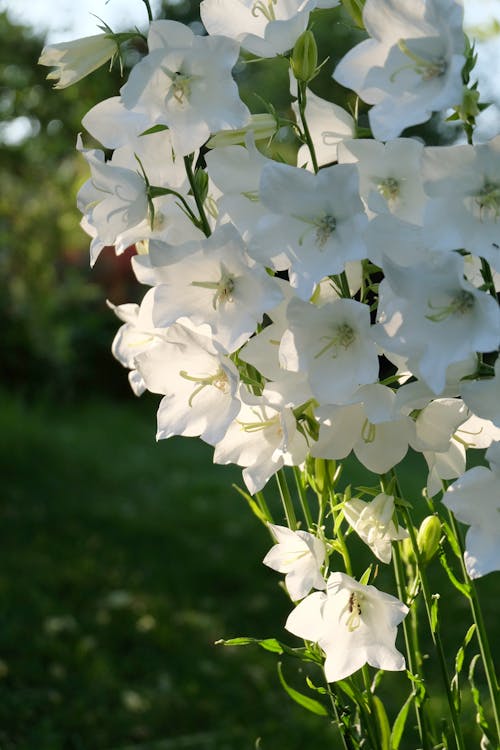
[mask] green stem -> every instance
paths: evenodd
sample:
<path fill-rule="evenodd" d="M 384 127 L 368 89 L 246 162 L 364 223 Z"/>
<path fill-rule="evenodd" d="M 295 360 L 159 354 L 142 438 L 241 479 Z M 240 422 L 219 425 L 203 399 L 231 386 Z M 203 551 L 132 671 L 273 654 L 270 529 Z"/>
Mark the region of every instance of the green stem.
<path fill-rule="evenodd" d="M 275 474 L 278 485 L 280 495 L 288 525 L 291 530 L 295 531 L 298 526 L 294 508 L 285 473 L 283 469 L 281 469 Z"/>
<path fill-rule="evenodd" d="M 143 0 L 144 5 L 145 4 L 148 16 L 149 21 L 152 22 L 153 20 L 153 15 L 149 0 Z"/>
<path fill-rule="evenodd" d="M 439 619 L 434 622 L 432 611 L 432 598 L 427 577 L 425 572 L 417 542 L 414 525 L 409 511 L 406 507 L 402 507 L 402 511 L 410 537 L 414 556 L 417 562 L 417 569 L 420 582 L 431 636 L 438 660 L 447 698 L 449 710 L 454 732 L 456 747 L 460 750 L 465 750 L 465 746 L 459 719 L 451 691 L 450 684 L 450 680 L 446 663 L 443 646 L 440 634 Z"/>
<path fill-rule="evenodd" d="M 264 496 L 263 492 L 257 492 L 254 496 L 257 503 L 260 509 L 263 514 L 267 519 L 269 523 L 273 524 L 274 522 L 270 511 Z"/>
<path fill-rule="evenodd" d="M 186 171 L 191 189 L 200 217 L 201 228 L 207 238 L 211 235 L 211 230 L 202 201 L 198 193 L 192 167 L 192 156 L 184 156 L 184 162 Z"/>
<path fill-rule="evenodd" d="M 349 728 L 341 721 L 338 710 L 336 700 L 336 696 L 326 678 L 326 676 L 323 669 L 323 674 L 327 692 L 330 700 L 335 721 L 338 728 L 342 743 L 343 750 L 354 750 L 355 747 L 351 740 Z"/>
<path fill-rule="evenodd" d="M 450 523 L 461 552 L 461 565 L 464 581 L 468 585 L 470 594 L 469 599 L 471 610 L 476 627 L 476 632 L 488 686 L 496 726 L 498 743 L 500 748 L 500 701 L 499 688 L 495 668 L 493 661 L 483 616 L 474 581 L 468 576 L 463 557 L 464 547 L 462 535 L 453 514 L 449 511 Z"/>
<path fill-rule="evenodd" d="M 319 168 L 314 146 L 305 115 L 306 103 L 306 84 L 302 81 L 297 81 L 297 96 L 299 112 L 304 138 L 309 150 L 313 167 L 315 173 L 319 172 Z"/>
<path fill-rule="evenodd" d="M 486 286 L 487 286 L 489 293 L 494 297 L 495 301 L 497 298 L 494 281 L 490 265 L 484 258 L 481 258 L 481 273 Z"/>
<path fill-rule="evenodd" d="M 402 622 L 405 644 L 409 670 L 413 675 L 417 675 L 419 668 L 419 656 L 415 648 L 415 644 L 409 629 L 409 625 L 405 617 Z M 425 720 L 424 713 L 420 704 L 417 699 L 418 691 L 415 683 L 412 681 L 412 686 L 413 702 L 416 716 L 418 731 L 423 750 L 431 750 L 429 738 L 425 729 Z M 393 564 L 398 594 L 399 598 L 403 601 L 407 599 L 407 590 L 399 546 L 397 543 L 393 545 Z"/>
<path fill-rule="evenodd" d="M 308 529 L 312 530 L 314 526 L 311 511 L 310 511 L 306 493 L 302 480 L 302 476 L 300 470 L 294 466 L 293 471 L 297 489 L 297 491 L 304 516 Z"/>

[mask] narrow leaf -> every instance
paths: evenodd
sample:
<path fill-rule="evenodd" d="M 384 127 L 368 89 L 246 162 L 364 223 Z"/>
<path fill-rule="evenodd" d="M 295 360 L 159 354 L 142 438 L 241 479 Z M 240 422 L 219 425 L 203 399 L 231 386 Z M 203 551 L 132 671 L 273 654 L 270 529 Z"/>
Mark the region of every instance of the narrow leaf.
<path fill-rule="evenodd" d="M 288 685 L 284 678 L 282 671 L 281 663 L 277 664 L 278 674 L 281 684 L 286 692 L 295 702 L 316 715 L 327 716 L 328 713 L 324 706 L 316 700 L 304 695 Z"/>
<path fill-rule="evenodd" d="M 412 692 L 407 699 L 400 710 L 394 722 L 391 733 L 390 744 L 391 750 L 398 750 L 399 748 L 406 723 L 410 707 L 414 697 Z"/>
<path fill-rule="evenodd" d="M 386 711 L 383 703 L 378 696 L 374 695 L 373 694 L 372 699 L 375 710 L 375 713 L 379 730 L 380 740 L 380 746 L 381 750 L 391 750 L 391 733 L 390 726 Z"/>

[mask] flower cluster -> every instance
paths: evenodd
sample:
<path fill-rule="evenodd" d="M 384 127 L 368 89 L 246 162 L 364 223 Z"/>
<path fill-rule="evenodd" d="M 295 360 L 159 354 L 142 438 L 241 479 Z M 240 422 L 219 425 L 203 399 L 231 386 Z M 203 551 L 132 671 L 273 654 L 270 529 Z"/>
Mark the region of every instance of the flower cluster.
<path fill-rule="evenodd" d="M 500 439 L 500 310 L 495 296 L 500 287 L 500 135 L 487 143 L 429 147 L 402 131 L 450 108 L 464 113 L 470 57 L 463 32 L 461 0 L 366 0 L 362 18 L 368 36 L 336 64 L 332 77 L 370 105 L 368 120 L 373 139 L 366 139 L 352 113 L 315 95 L 307 86 L 322 67 L 308 23 L 316 9 L 335 8 L 337 0 L 203 0 L 200 14 L 209 35 L 202 37 L 176 21 L 151 21 L 146 54 L 132 69 L 118 96 L 95 105 L 82 124 L 103 147 L 88 149 L 80 138 L 78 144 L 91 174 L 77 196 L 84 230 L 90 235 L 92 264 L 105 246 L 138 249 L 131 262 L 138 281 L 148 287 L 140 304 L 112 307 L 123 323 L 113 343 L 113 353 L 129 371 L 133 392 L 151 391 L 162 396 L 157 418 L 157 439 L 195 435 L 214 447 L 214 462 L 240 465 L 248 492 L 255 496 L 283 466 L 298 467 L 306 484 L 320 486 L 310 466 L 341 461 L 352 453 L 368 471 L 385 476 L 412 450 L 422 455 L 428 467 L 424 490 L 431 499 L 447 488 L 443 503 L 469 526 L 464 559 L 471 578 L 500 569 L 498 478 Z M 336 546 L 335 530 L 326 533 L 324 513 L 305 531 L 270 525 L 277 543 L 263 562 L 284 574 L 291 600 L 301 601 L 287 619 L 286 629 L 323 649 L 327 680 L 340 681 L 367 663 L 383 670 L 402 670 L 406 662 L 395 646 L 396 630 L 409 608 L 401 601 L 326 565 Z M 297 161 L 284 164 L 258 144 L 281 127 L 272 114 L 249 114 L 232 74 L 241 49 L 265 59 L 283 55 L 290 60 L 293 128 L 298 140 Z M 391 560 L 391 547 L 409 535 L 397 522 L 397 490 L 374 492 L 372 501 L 346 496 L 336 511 L 384 564 Z M 41 64 L 61 65 L 60 81 L 67 85 L 82 75 L 63 69 L 68 55 L 48 49 Z M 487 448 L 491 467 L 466 470 L 466 449 Z M 112 45 L 103 42 L 99 59 L 109 59 Z"/>

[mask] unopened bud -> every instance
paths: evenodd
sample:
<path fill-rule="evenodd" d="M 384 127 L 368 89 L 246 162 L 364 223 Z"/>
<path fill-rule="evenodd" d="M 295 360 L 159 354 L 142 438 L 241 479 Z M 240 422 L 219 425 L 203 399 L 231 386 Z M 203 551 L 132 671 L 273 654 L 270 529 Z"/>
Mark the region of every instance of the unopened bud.
<path fill-rule="evenodd" d="M 439 542 L 441 535 L 441 524 L 439 518 L 435 515 L 425 517 L 421 524 L 417 536 L 417 544 L 420 554 L 420 559 L 423 564 L 427 564 L 433 558 L 437 551 L 439 546 Z"/>
<path fill-rule="evenodd" d="M 317 72 L 318 51 L 315 39 L 313 34 L 310 30 L 306 30 L 300 35 L 295 44 L 291 59 L 291 66 L 295 78 L 306 83 L 310 81 L 316 76 Z"/>
<path fill-rule="evenodd" d="M 255 141 L 264 140 L 268 140 L 274 136 L 277 131 L 278 127 L 275 117 L 270 112 L 251 115 L 249 122 L 245 127 L 239 129 L 219 131 L 213 135 L 207 143 L 206 146 L 211 149 L 235 145 L 244 145 L 249 131 L 253 134 Z"/>
<path fill-rule="evenodd" d="M 480 114 L 480 110 L 478 106 L 480 95 L 479 91 L 465 87 L 464 86 L 462 103 L 459 109 L 459 113 L 462 119 L 466 120 L 469 118 L 475 118 Z"/>

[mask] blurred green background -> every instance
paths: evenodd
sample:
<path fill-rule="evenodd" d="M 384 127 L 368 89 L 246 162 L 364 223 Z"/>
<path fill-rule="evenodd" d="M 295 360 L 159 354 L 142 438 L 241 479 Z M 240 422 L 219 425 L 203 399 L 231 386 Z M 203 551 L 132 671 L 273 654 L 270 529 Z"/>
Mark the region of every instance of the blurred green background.
<path fill-rule="evenodd" d="M 88 264 L 88 237 L 80 230 L 74 195 L 87 176 L 86 166 L 73 150 L 82 115 L 97 102 L 116 93 L 121 83 L 119 71 L 100 70 L 74 87 L 54 92 L 44 79 L 48 70 L 35 66 L 44 41 L 28 28 L 14 25 L 5 13 L 0 14 L 0 311 L 2 322 L 2 367 L 0 373 L 1 564 L 0 569 L 0 750 L 243 750 L 299 750 L 307 745 L 337 746 L 329 724 L 294 705 L 279 687 L 275 656 L 255 649 L 231 649 L 213 645 L 217 639 L 238 636 L 279 637 L 290 606 L 275 574 L 260 563 L 271 542 L 231 484 L 242 482 L 237 467 L 213 467 L 210 448 L 199 441 L 176 439 L 154 443 L 156 397 L 133 398 L 124 371 L 112 358 L 109 345 L 119 324 L 104 302 L 139 301 L 141 294 L 130 273 L 128 257 L 104 252 L 92 272 Z M 289 102 L 286 64 L 251 65 L 239 71 L 243 94 L 253 111 L 262 111 L 255 90 L 288 114 Z M 324 14 L 320 42 L 332 57 L 314 87 L 321 94 L 335 63 L 359 35 L 338 12 Z M 467 629 L 460 602 L 444 601 L 443 616 L 450 626 L 450 644 L 456 651 Z M 199 3 L 181 2 L 165 9 L 165 15 L 196 23 Z M 301 690 L 305 680 L 294 663 L 284 662 L 285 677 Z M 489 580 L 479 583 L 484 590 L 488 618 L 495 616 Z M 403 676 L 395 675 L 393 697 L 409 690 Z M 472 709 L 467 703 L 464 710 L 470 718 L 471 748 L 477 746 Z M 13 137 L 12 122 L 22 123 L 26 137 Z M 270 502 L 280 523 L 281 516 L 271 490 Z M 358 575 L 368 559 L 360 556 Z M 392 717 L 399 706 L 388 701 Z M 431 125 L 426 137 L 437 139 Z M 410 480 L 409 497 L 417 491 Z M 333 95 L 343 100 L 338 86 Z"/>

